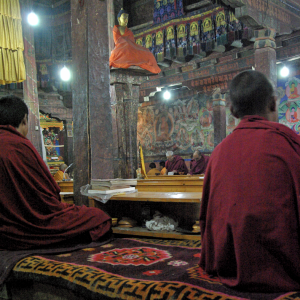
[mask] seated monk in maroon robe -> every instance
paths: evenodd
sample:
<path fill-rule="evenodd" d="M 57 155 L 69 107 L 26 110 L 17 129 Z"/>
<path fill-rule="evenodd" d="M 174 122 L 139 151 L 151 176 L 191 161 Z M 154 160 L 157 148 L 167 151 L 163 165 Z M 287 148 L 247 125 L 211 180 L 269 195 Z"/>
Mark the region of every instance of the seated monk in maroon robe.
<path fill-rule="evenodd" d="M 200 266 L 207 274 L 218 276 L 222 283 L 230 287 L 249 292 L 287 292 L 300 290 L 300 137 L 286 126 L 278 123 L 276 101 L 272 84 L 261 72 L 249 70 L 239 74 L 233 79 L 230 87 L 231 109 L 233 115 L 242 120 L 234 131 L 221 142 L 212 152 L 205 175 L 201 207 L 200 220 L 202 243 Z"/>
<path fill-rule="evenodd" d="M 77 206 L 60 202 L 60 189 L 44 162 L 32 144 L 26 137 L 28 130 L 28 109 L 26 105 L 20 98 L 13 96 L 8 96 L 0 99 L 0 139 L 1 143 L 0 160 L 0 250 L 16 250 L 38 248 L 57 245 L 70 241 L 80 244 L 99 240 L 102 237 L 110 234 L 111 226 L 111 218 L 100 209 L 83 206 Z"/>
<path fill-rule="evenodd" d="M 193 154 L 193 158 L 191 161 L 190 165 L 190 169 L 189 174 L 191 175 L 200 174 L 204 174 L 206 170 L 207 165 L 209 160 L 209 157 L 204 155 L 198 150 L 196 150 Z"/>
<path fill-rule="evenodd" d="M 166 176 L 168 173 L 169 172 L 174 172 L 174 174 L 184 173 L 182 174 L 186 175 L 188 173 L 188 169 L 183 158 L 177 155 L 174 155 L 172 151 L 168 151 L 166 154 L 167 160 L 165 166 L 167 170 Z"/>
<path fill-rule="evenodd" d="M 144 69 L 156 74 L 160 73 L 162 71 L 158 66 L 155 58 L 153 54 L 146 48 L 135 43 L 134 36 L 131 30 L 127 28 L 128 19 L 128 15 L 122 8 L 118 15 L 118 19 L 119 25 L 115 25 L 113 29 L 113 34 L 115 45 L 115 47 L 112 52 L 109 61 L 109 65 L 111 69 L 111 67 L 127 69 L 131 66 L 137 66 Z"/>

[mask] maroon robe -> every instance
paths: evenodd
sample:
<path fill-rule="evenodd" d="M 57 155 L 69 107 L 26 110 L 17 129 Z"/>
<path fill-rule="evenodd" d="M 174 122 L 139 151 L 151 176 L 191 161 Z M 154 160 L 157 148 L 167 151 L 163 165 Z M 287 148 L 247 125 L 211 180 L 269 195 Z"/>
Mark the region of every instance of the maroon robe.
<path fill-rule="evenodd" d="M 176 169 L 177 173 L 182 172 L 184 172 L 185 176 L 188 172 L 188 169 L 183 158 L 177 155 L 174 155 L 174 159 L 171 162 L 167 160 L 165 164 L 165 166 L 167 170 L 167 172 L 171 172 Z"/>
<path fill-rule="evenodd" d="M 0 250 L 15 250 L 35 248 L 75 239 L 79 236 L 78 243 L 82 242 L 81 237 L 90 235 L 90 239 L 94 241 L 98 239 L 111 229 L 111 218 L 100 209 L 61 203 L 60 198 L 60 189 L 40 156 L 30 141 L 22 135 L 12 126 L 0 126 L 0 223 Z"/>
<path fill-rule="evenodd" d="M 284 125 L 268 121 L 258 116 L 246 116 L 240 123 L 234 131 L 216 147 L 210 158 L 204 181 L 203 196 L 201 207 L 200 222 L 202 237 L 202 248 L 200 266 L 209 274 L 217 275 L 224 284 L 247 291 L 262 292 L 296 291 L 300 290 L 300 179 L 300 139 L 294 132 Z"/>
<path fill-rule="evenodd" d="M 190 165 L 190 172 L 188 172 L 192 175 L 197 174 L 204 174 L 206 170 L 209 159 L 209 157 L 204 155 L 202 155 L 200 159 L 197 161 L 193 159 L 191 160 Z"/>

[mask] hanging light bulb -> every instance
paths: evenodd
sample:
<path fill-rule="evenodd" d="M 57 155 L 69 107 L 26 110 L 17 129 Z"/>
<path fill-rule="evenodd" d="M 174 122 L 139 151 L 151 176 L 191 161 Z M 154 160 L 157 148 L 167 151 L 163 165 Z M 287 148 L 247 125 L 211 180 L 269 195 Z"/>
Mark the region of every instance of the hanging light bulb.
<path fill-rule="evenodd" d="M 70 71 L 65 65 L 61 70 L 60 72 L 60 76 L 63 81 L 69 81 L 71 76 Z"/>
<path fill-rule="evenodd" d="M 30 13 L 29 13 L 27 18 L 28 22 L 31 26 L 36 26 L 39 22 L 38 16 L 33 12 L 32 12 Z"/>
<path fill-rule="evenodd" d="M 289 74 L 289 69 L 285 66 L 281 69 L 280 73 L 282 77 L 287 77 Z"/>
<path fill-rule="evenodd" d="M 165 91 L 163 95 L 163 96 L 165 100 L 169 100 L 171 96 L 171 95 L 169 91 Z"/>
<path fill-rule="evenodd" d="M 63 82 L 64 81 L 69 81 L 71 76 L 70 70 L 64 65 L 64 67 L 62 68 L 60 72 L 60 76 Z M 63 24 L 63 59 L 65 63 L 65 24 Z"/>

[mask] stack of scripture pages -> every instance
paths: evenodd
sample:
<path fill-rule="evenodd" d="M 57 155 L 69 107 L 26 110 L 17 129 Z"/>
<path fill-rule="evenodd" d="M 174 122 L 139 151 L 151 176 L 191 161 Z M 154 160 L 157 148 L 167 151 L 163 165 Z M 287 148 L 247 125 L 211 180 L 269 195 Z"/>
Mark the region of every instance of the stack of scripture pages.
<path fill-rule="evenodd" d="M 125 192 L 130 191 L 134 191 L 135 189 L 135 185 L 137 184 L 137 180 L 135 179 L 92 179 L 91 182 L 91 188 L 89 191 L 90 194 L 100 193 L 101 194 L 108 194 Z"/>

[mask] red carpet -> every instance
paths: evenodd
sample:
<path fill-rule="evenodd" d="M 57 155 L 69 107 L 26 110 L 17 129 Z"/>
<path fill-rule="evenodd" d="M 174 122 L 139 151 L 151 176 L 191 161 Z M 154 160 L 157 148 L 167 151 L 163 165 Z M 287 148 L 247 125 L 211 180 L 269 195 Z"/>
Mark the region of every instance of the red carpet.
<path fill-rule="evenodd" d="M 197 265 L 200 253 L 200 242 L 194 241 L 176 241 L 145 239 L 125 239 L 117 238 L 107 244 L 93 248 L 88 248 L 68 253 L 25 257 L 15 265 L 11 275 L 11 280 L 32 280 L 57 286 L 75 291 L 77 295 L 81 295 L 83 299 L 192 299 L 206 299 L 223 300 L 240 299 L 269 300 L 273 299 L 282 300 L 300 299 L 300 293 L 274 294 L 252 294 L 242 293 L 229 289 L 221 284 L 218 279 L 206 275 Z"/>

